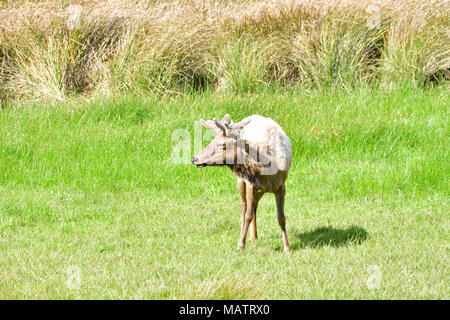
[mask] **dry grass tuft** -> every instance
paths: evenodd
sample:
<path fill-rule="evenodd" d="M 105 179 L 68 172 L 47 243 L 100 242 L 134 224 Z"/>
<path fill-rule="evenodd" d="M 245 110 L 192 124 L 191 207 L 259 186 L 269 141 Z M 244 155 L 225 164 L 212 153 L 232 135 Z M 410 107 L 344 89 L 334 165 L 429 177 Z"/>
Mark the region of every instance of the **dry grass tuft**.
<path fill-rule="evenodd" d="M 190 300 L 195 299 L 206 300 L 204 299 L 221 300 L 230 300 L 238 299 L 242 300 L 257 299 L 261 296 L 261 289 L 263 286 L 264 281 L 262 280 L 257 282 L 253 279 L 249 283 L 248 279 L 243 283 L 235 276 L 228 276 L 217 280 L 217 279 L 200 283 L 198 287 L 182 294 L 182 297 L 177 296 L 171 297 L 175 299 L 185 299 Z"/>
<path fill-rule="evenodd" d="M 450 77 L 450 7 L 443 1 L 372 1 L 368 0 L 324 1 L 200 1 L 118 1 L 72 1 L 80 6 L 81 12 L 77 20 L 75 8 L 68 6 L 65 1 L 23 1 L 1 4 L 0 9 L 0 99 L 28 99 L 61 100 L 76 93 L 115 95 L 124 91 L 140 94 L 160 94 L 175 93 L 209 87 L 235 91 L 253 91 L 260 86 L 298 84 L 309 86 L 352 86 L 361 82 L 390 87 L 406 81 L 417 87 Z"/>

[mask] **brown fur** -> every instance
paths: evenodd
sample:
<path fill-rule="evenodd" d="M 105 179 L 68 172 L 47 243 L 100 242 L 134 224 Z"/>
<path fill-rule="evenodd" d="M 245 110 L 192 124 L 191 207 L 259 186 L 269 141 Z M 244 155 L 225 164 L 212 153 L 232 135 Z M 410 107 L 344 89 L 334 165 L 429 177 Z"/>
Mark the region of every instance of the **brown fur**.
<path fill-rule="evenodd" d="M 252 224 L 250 240 L 257 239 L 256 220 L 256 213 L 259 201 L 265 192 L 274 193 L 276 199 L 278 215 L 278 221 L 282 232 L 282 236 L 285 252 L 290 252 L 290 248 L 288 243 L 285 226 L 284 203 L 286 189 L 285 184 L 288 172 L 279 170 L 274 175 L 262 175 L 261 173 L 263 168 L 270 165 L 271 150 L 269 148 L 266 155 L 261 155 L 253 149 L 247 142 L 239 143 L 235 140 L 237 135 L 231 127 L 222 132 L 220 128 L 225 128 L 226 123 L 219 122 L 217 127 L 221 127 L 217 130 L 218 135 L 208 146 L 194 157 L 191 161 L 198 167 L 202 167 L 208 165 L 218 166 L 223 165 L 227 165 L 237 177 L 238 187 L 241 198 L 241 233 L 238 245 L 239 251 L 245 248 L 246 237 L 250 224 Z M 214 128 L 213 123 L 203 121 L 204 125 L 210 128 Z M 258 155 L 258 159 L 254 159 L 251 155 Z M 243 163 L 238 163 L 238 159 L 243 159 Z M 238 145 L 244 147 L 239 149 Z"/>

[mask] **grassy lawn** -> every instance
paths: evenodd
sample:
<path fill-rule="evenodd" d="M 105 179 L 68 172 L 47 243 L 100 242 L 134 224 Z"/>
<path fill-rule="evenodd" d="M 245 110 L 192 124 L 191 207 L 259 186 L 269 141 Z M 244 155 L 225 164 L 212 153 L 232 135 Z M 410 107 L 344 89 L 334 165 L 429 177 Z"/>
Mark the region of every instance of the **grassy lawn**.
<path fill-rule="evenodd" d="M 363 89 L 341 90 L 264 90 L 255 94 L 201 93 L 172 98 L 139 98 L 128 96 L 112 99 L 73 99 L 56 105 L 30 104 L 15 108 L 11 106 L 0 111 L 0 298 L 147 299 L 187 298 L 238 299 L 316 299 L 449 298 L 449 162 L 448 90 L 444 87 L 427 90 L 401 88 L 389 91 Z M 173 145 L 172 134 L 177 129 L 187 129 L 194 135 L 194 122 L 202 118 L 221 117 L 228 112 L 234 121 L 255 113 L 272 118 L 281 125 L 291 140 L 294 156 L 293 165 L 287 183 L 286 210 L 288 235 L 293 251 L 290 255 L 283 254 L 274 196 L 264 195 L 258 211 L 258 240 L 249 243 L 244 253 L 236 250 L 239 234 L 240 208 L 235 176 L 226 168 L 197 168 L 188 164 L 174 164 L 171 158 Z"/>

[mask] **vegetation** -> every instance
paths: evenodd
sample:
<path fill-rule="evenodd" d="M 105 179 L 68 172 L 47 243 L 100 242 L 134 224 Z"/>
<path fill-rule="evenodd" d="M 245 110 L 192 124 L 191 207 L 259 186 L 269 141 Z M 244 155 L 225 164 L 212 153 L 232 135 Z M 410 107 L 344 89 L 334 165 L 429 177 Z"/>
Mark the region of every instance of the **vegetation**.
<path fill-rule="evenodd" d="M 139 299 L 205 298 L 210 299 L 419 299 L 449 299 L 449 125 L 448 83 L 450 62 L 449 9 L 444 1 L 171 1 L 71 1 L 82 7 L 80 25 L 70 1 L 2 1 L 0 7 L 0 242 L 0 298 Z M 261 114 L 277 121 L 291 139 L 294 163 L 288 178 L 285 211 L 292 254 L 284 255 L 273 196 L 263 196 L 258 209 L 258 238 L 241 253 L 236 250 L 239 235 L 240 207 L 235 178 L 227 168 L 197 168 L 190 164 L 176 164 L 171 159 L 176 129 L 188 129 L 194 146 L 194 123 L 201 118 L 221 117 L 228 112 L 235 121 L 252 114 Z"/>
<path fill-rule="evenodd" d="M 78 93 L 87 94 L 118 95 L 132 92 L 140 95 L 177 93 L 208 88 L 229 90 L 235 92 L 255 91 L 260 87 L 299 85 L 310 87 L 340 86 L 353 87 L 363 84 L 385 87 L 392 87 L 405 82 L 420 88 L 450 78 L 450 54 L 449 21 L 450 9 L 446 1 L 353 1 L 230 1 L 184 1 L 73 1 L 81 6 L 77 10 L 66 1 L 5 1 L 0 8 L 0 81 L 4 85 L 0 93 L 2 101 L 20 98 L 58 101 Z"/>
<path fill-rule="evenodd" d="M 449 160 L 448 94 L 445 87 L 430 90 L 404 88 L 388 91 L 370 90 L 273 90 L 237 95 L 208 92 L 172 98 L 121 97 L 116 99 L 72 100 L 52 105 L 34 104 L 0 111 L 0 298 L 270 298 L 274 299 L 325 298 L 448 298 Z M 285 130 L 293 145 L 294 161 L 287 183 L 286 213 L 288 235 L 293 252 L 288 256 L 283 253 L 274 199 L 269 194 L 262 198 L 258 214 L 259 239 L 249 243 L 244 253 L 235 250 L 239 236 L 240 207 L 235 178 L 228 168 L 197 168 L 191 164 L 176 164 L 171 161 L 172 148 L 179 141 L 171 141 L 175 129 L 188 128 L 193 139 L 194 120 L 222 115 L 227 111 L 237 120 L 254 113 L 272 116 Z M 67 287 L 68 273 L 74 265 L 81 273 L 79 288 Z M 368 287 L 373 265 L 382 273 L 378 288 Z"/>

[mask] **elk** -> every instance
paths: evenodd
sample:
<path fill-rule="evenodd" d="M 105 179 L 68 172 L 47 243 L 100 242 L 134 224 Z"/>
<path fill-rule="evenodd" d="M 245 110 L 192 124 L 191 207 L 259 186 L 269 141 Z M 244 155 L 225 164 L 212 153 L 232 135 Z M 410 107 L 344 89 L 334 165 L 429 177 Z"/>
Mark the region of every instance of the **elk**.
<path fill-rule="evenodd" d="M 278 217 L 278 221 L 281 228 L 284 249 L 286 253 L 290 252 L 290 247 L 287 239 L 284 206 L 286 190 L 285 182 L 292 162 L 292 151 L 289 139 L 279 125 L 271 119 L 256 115 L 248 117 L 237 123 L 229 122 L 230 117 L 227 113 L 220 122 L 216 118 L 207 121 L 200 119 L 202 125 L 215 131 L 217 135 L 206 147 L 192 158 L 192 163 L 198 168 L 209 166 L 228 166 L 237 177 L 237 182 L 241 200 L 241 225 L 240 238 L 238 244 L 238 250 L 244 250 L 248 230 L 251 223 L 251 231 L 250 240 L 257 240 L 256 215 L 259 200 L 266 192 L 275 194 Z"/>

